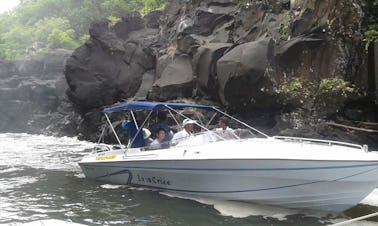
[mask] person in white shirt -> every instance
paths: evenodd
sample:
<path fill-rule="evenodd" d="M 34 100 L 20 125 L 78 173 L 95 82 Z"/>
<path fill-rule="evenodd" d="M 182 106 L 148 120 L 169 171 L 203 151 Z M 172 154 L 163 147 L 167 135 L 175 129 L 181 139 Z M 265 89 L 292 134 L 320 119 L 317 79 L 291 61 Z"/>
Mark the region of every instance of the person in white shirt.
<path fill-rule="evenodd" d="M 225 139 L 232 139 L 239 138 L 240 133 L 240 129 L 237 129 L 235 130 L 229 127 L 229 122 L 228 118 L 224 117 L 220 117 L 222 118 L 219 118 L 217 127 L 215 130 L 215 132 Z"/>
<path fill-rule="evenodd" d="M 152 149 L 160 149 L 165 147 L 163 145 L 166 134 L 164 129 L 163 128 L 159 128 L 156 133 L 156 139 L 153 140 L 150 145 Z"/>
<path fill-rule="evenodd" d="M 220 119 L 219 117 L 218 124 L 218 128 L 217 126 L 216 131 L 227 131 L 234 132 L 234 130 L 232 128 L 228 127 L 229 121 L 227 118 L 223 117 L 221 117 Z"/>
<path fill-rule="evenodd" d="M 182 125 L 183 129 L 180 131 L 174 134 L 172 141 L 173 140 L 177 142 L 181 139 L 182 140 L 183 138 L 191 136 L 193 132 L 193 127 L 196 122 L 195 120 L 188 119 L 184 119 Z"/>

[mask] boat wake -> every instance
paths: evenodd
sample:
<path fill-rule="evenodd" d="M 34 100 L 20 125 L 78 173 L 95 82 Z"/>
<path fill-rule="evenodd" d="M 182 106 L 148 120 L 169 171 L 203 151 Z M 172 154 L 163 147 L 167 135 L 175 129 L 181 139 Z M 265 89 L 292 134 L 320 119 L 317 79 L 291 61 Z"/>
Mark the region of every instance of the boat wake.
<path fill-rule="evenodd" d="M 375 190 L 359 203 L 363 204 L 377 207 L 378 207 L 378 188 L 375 189 Z"/>
<path fill-rule="evenodd" d="M 331 224 L 347 220 L 345 216 L 338 213 L 329 212 L 318 210 L 310 210 L 290 209 L 281 207 L 264 205 L 252 203 L 246 203 L 234 201 L 215 200 L 210 198 L 196 197 L 176 194 L 165 192 L 159 192 L 163 195 L 170 197 L 193 200 L 200 203 L 212 206 L 223 216 L 230 216 L 236 218 L 244 218 L 252 216 L 261 216 L 264 218 L 272 218 L 276 219 L 280 221 L 286 221 L 290 216 L 297 215 L 302 215 L 308 217 L 313 217 L 318 219 L 319 223 L 326 224 Z M 378 207 L 378 187 L 368 196 L 359 203 L 361 204 L 368 205 Z M 349 224 L 352 225 L 377 225 L 377 222 L 364 221 L 360 221 L 356 224 Z"/>
<path fill-rule="evenodd" d="M 317 210 L 308 210 L 290 209 L 276 206 L 272 206 L 264 205 L 253 203 L 247 203 L 235 201 L 217 200 L 209 198 L 197 197 L 183 195 L 173 194 L 174 193 L 161 192 L 161 194 L 171 197 L 193 200 L 203 204 L 210 205 L 214 207 L 221 215 L 225 216 L 229 216 L 237 218 L 243 218 L 251 216 L 262 216 L 265 218 L 274 218 L 278 220 L 283 221 L 287 220 L 287 217 L 291 215 L 304 215 L 318 218 L 322 218 L 330 215 L 330 213 Z"/>

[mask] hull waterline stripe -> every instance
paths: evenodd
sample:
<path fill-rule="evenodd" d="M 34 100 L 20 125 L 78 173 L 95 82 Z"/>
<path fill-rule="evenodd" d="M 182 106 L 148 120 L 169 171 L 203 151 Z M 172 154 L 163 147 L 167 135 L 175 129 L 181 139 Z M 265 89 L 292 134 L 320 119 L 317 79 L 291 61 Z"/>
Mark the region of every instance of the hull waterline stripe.
<path fill-rule="evenodd" d="M 311 170 L 332 169 L 352 168 L 369 167 L 374 166 L 378 166 L 378 163 L 374 164 L 349 165 L 347 166 L 338 166 L 318 167 L 296 168 L 238 168 L 186 168 L 182 168 L 160 167 L 146 167 L 132 166 L 110 165 L 102 165 L 107 163 L 94 164 L 80 163 L 78 164 L 82 166 L 95 167 L 102 167 L 119 168 L 138 169 L 146 169 L 148 170 L 152 169 L 157 170 L 168 170 L 189 171 L 272 171 L 293 170 Z"/>

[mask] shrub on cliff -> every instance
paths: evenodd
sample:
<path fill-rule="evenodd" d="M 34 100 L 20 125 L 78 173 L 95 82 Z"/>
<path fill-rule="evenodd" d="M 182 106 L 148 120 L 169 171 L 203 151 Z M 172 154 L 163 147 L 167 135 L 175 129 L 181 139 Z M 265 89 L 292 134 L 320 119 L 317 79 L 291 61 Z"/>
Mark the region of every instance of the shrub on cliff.
<path fill-rule="evenodd" d="M 291 108 L 299 108 L 307 112 L 311 115 L 315 115 L 323 117 L 329 116 L 338 112 L 344 105 L 347 98 L 353 94 L 356 94 L 357 92 L 354 86 L 348 82 L 338 78 L 324 78 L 318 81 L 314 80 L 311 81 L 301 77 L 294 77 L 289 81 L 284 83 L 279 87 L 280 97 L 284 106 Z"/>

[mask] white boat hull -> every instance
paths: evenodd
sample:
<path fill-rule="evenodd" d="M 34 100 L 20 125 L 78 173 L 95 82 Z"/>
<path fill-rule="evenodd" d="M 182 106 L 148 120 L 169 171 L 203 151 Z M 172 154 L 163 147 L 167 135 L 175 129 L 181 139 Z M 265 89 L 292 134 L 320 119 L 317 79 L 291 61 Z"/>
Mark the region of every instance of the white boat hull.
<path fill-rule="evenodd" d="M 334 211 L 341 211 L 354 206 L 378 186 L 378 158 L 376 154 L 366 153 L 362 159 L 355 160 L 357 155 L 361 156 L 364 152 L 355 154 L 356 150 L 350 150 L 344 147 L 333 149 L 333 153 L 326 159 L 316 159 L 323 154 L 319 152 L 331 150 L 321 150 L 312 144 L 298 144 L 276 140 L 262 139 L 251 139 L 247 141 L 219 142 L 191 147 L 189 151 L 186 146 L 154 151 L 127 151 L 126 156 L 122 150 L 94 154 L 85 158 L 79 163 L 86 177 L 112 183 L 146 187 L 165 191 L 181 193 L 190 195 L 212 197 L 218 199 L 243 201 L 297 208 L 320 209 Z M 291 149 L 292 155 L 282 154 L 285 149 Z M 337 155 L 344 154 L 341 158 L 332 158 L 332 154 Z M 228 144 L 235 149 L 229 149 Z M 302 151 L 297 153 L 297 147 Z M 262 146 L 266 150 L 260 150 Z M 280 151 L 282 155 L 277 155 Z"/>

